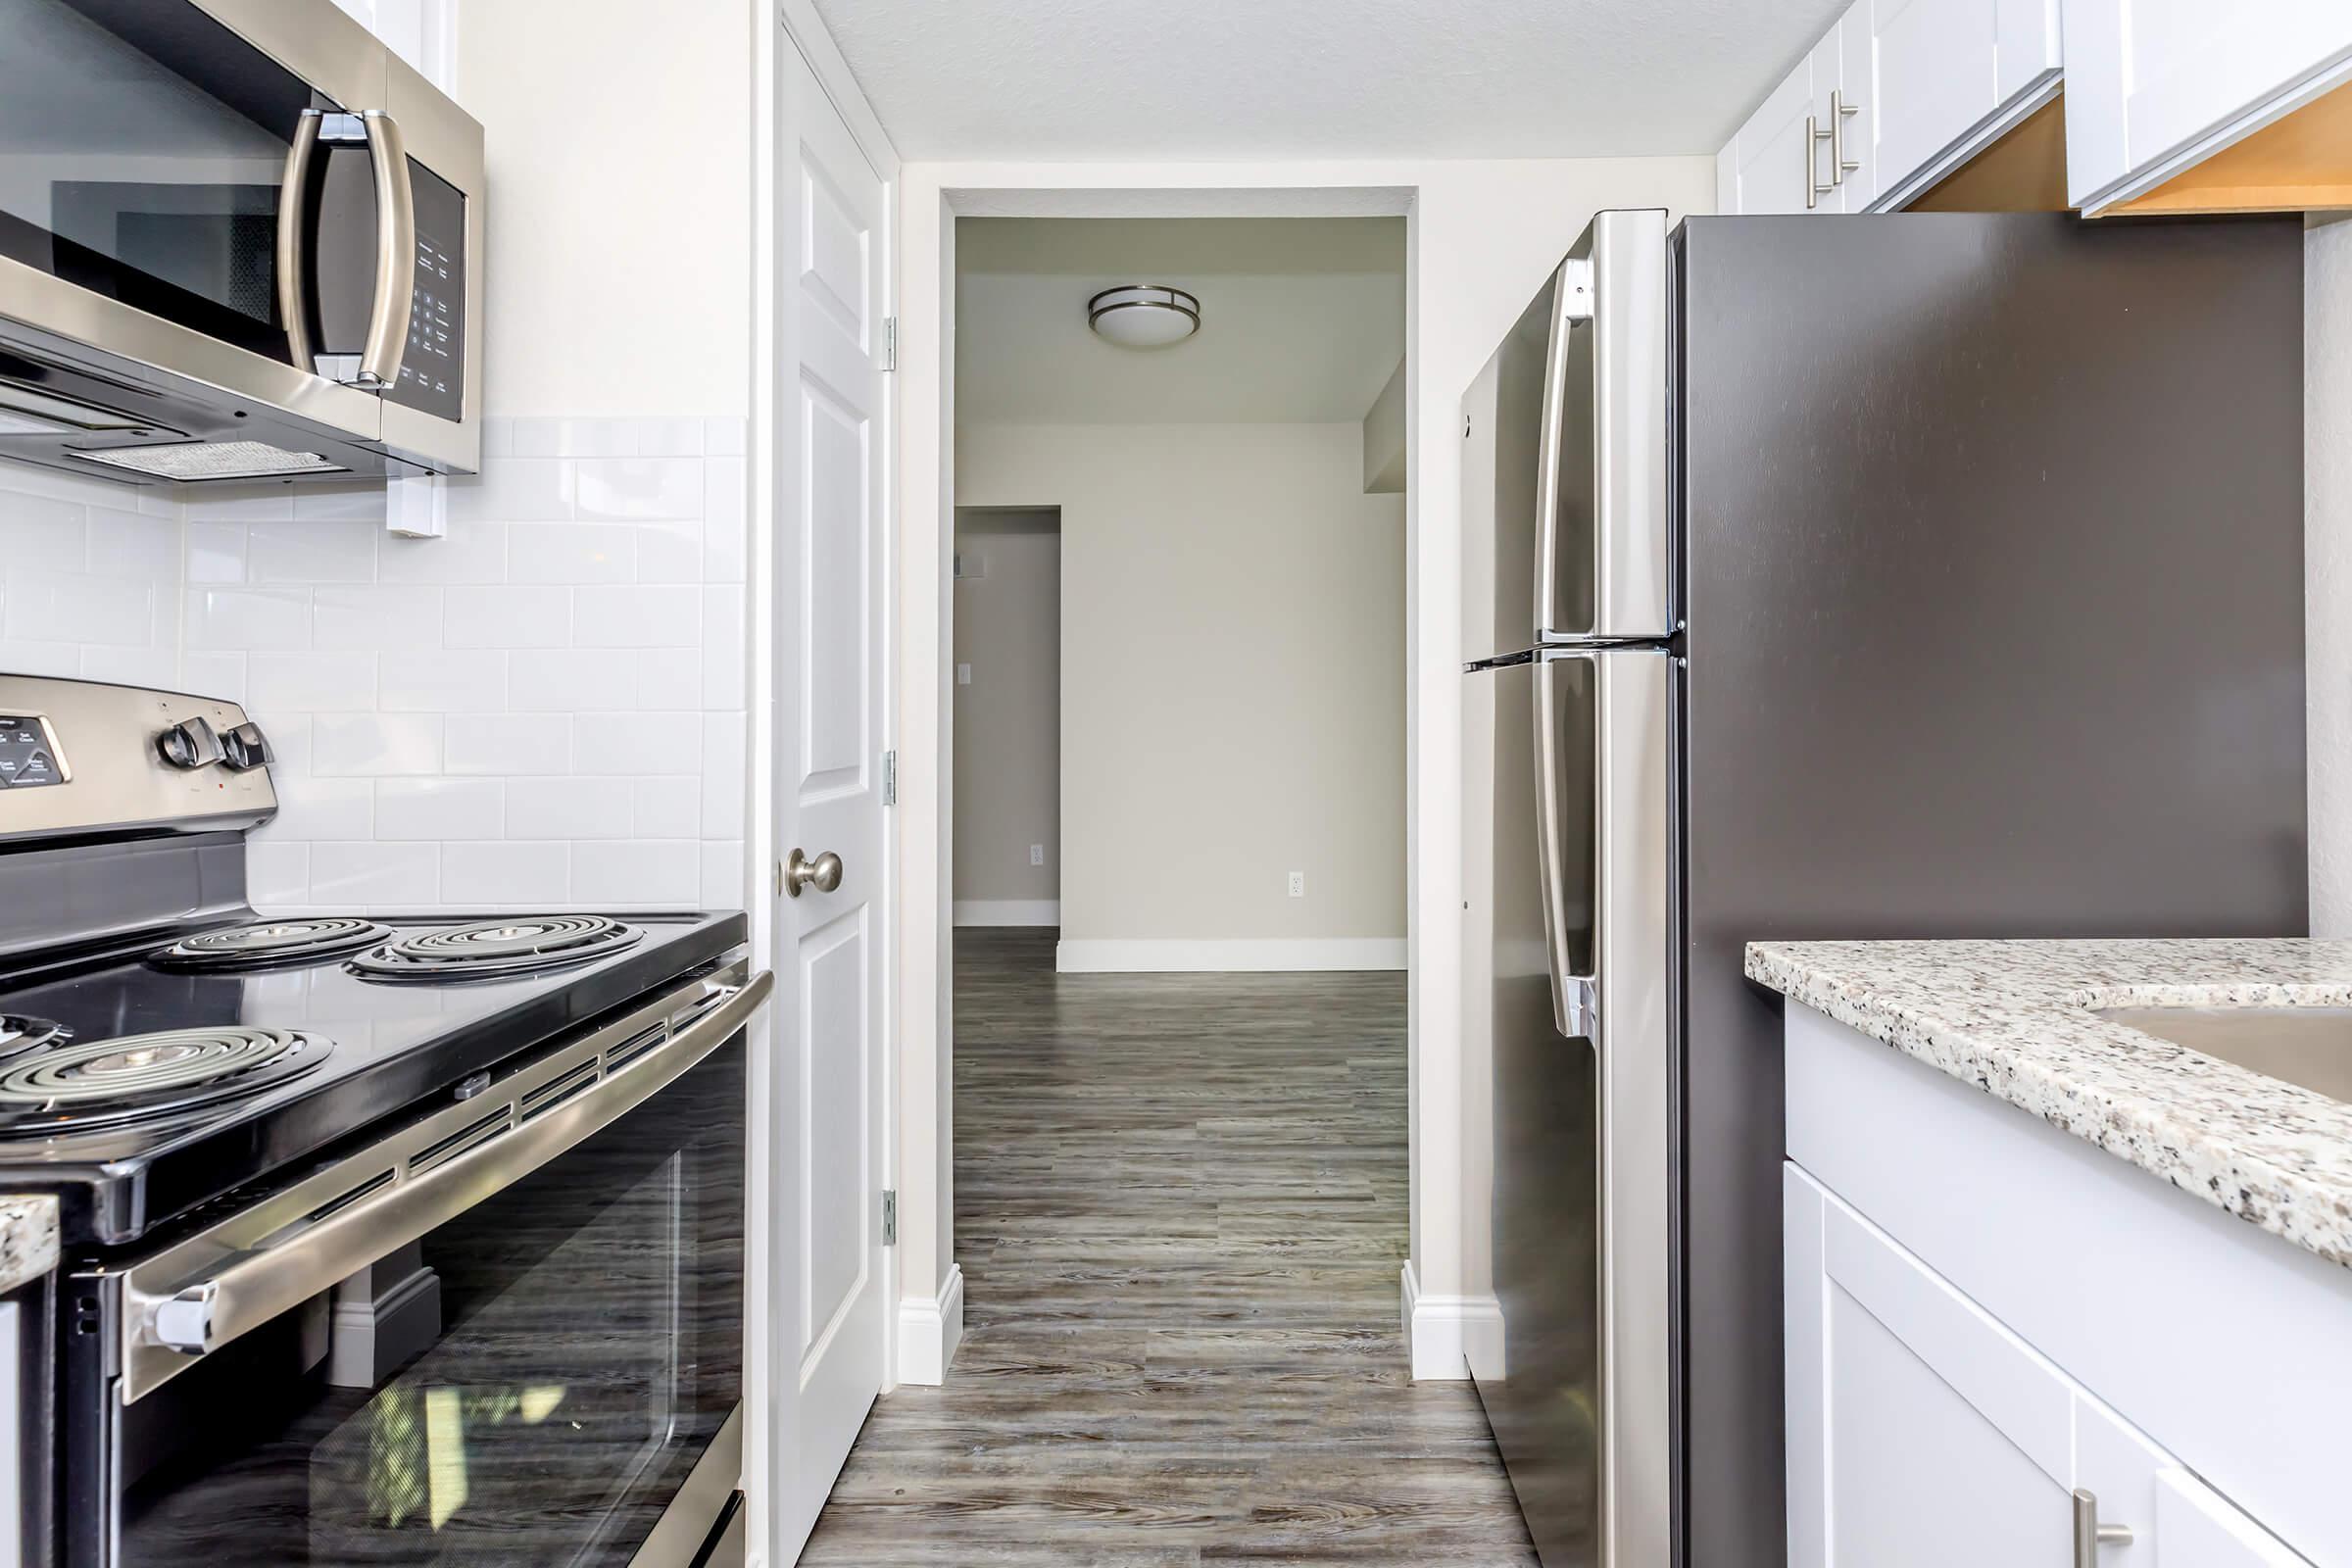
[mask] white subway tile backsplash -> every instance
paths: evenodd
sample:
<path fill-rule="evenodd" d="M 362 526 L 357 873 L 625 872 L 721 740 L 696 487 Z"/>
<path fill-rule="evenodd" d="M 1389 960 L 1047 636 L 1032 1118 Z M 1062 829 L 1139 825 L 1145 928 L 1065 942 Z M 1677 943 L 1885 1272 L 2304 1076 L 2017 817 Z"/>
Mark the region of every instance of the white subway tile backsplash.
<path fill-rule="evenodd" d="M 153 640 L 157 588 L 148 581 L 82 574 L 20 574 L 12 570 L 6 613 L 6 636 L 11 639 L 145 646 Z"/>
<path fill-rule="evenodd" d="M 434 776 L 444 771 L 442 716 L 433 714 L 361 713 L 321 714 L 313 718 L 311 769 L 319 776 Z M 276 717 L 267 708 L 249 710 L 269 729 Z"/>
<path fill-rule="evenodd" d="M 571 721 L 558 714 L 452 714 L 447 717 L 447 771 L 457 775 L 562 775 L 573 770 Z"/>
<path fill-rule="evenodd" d="M 612 842 L 585 842 L 573 845 L 571 896 L 585 904 L 618 906 L 656 905 L 681 906 L 693 905 L 701 891 L 701 845 L 693 840 L 633 840 Z"/>
<path fill-rule="evenodd" d="M 429 905 L 439 897 L 440 846 L 428 844 L 320 842 L 310 845 L 310 896 L 313 902 L 337 906 L 364 906 Z"/>
<path fill-rule="evenodd" d="M 578 460 L 570 466 L 576 516 L 629 520 L 701 517 L 703 507 L 703 462 L 688 458 L 605 458 Z"/>
<path fill-rule="evenodd" d="M 86 565 L 85 507 L 73 502 L 46 498 L 11 496 L 0 514 L 0 564 L 12 575 L 34 573 L 79 573 Z"/>
<path fill-rule="evenodd" d="M 273 775 L 280 803 L 278 815 L 270 826 L 270 836 L 293 841 L 365 840 L 378 836 L 374 808 L 374 782 L 365 778 L 292 777 L 281 749 Z M 279 737 L 272 731 L 273 747 Z"/>
<path fill-rule="evenodd" d="M 378 571 L 383 583 L 496 584 L 506 581 L 509 525 L 503 522 L 469 522 L 460 527 L 454 521 L 447 536 L 436 539 L 384 538 L 379 548 Z"/>
<path fill-rule="evenodd" d="M 448 589 L 444 640 L 452 648 L 563 648 L 572 642 L 573 605 L 571 589 L 546 586 L 456 587 Z"/>
<path fill-rule="evenodd" d="M 92 507 L 87 512 L 87 570 L 101 575 L 141 578 L 175 589 L 181 568 L 181 543 L 179 530 L 173 521 L 145 515 L 131 510 Z"/>
<path fill-rule="evenodd" d="M 630 582 L 638 573 L 638 531 L 622 524 L 536 523 L 514 527 L 510 536 L 509 577 L 517 584 L 571 584 Z"/>
<path fill-rule="evenodd" d="M 431 587 L 369 585 L 325 585 L 313 590 L 316 646 L 324 649 L 372 649 L 390 652 L 439 648 L 444 639 L 444 590 Z"/>
<path fill-rule="evenodd" d="M 377 708 L 385 711 L 463 712 L 496 712 L 508 707 L 508 662 L 512 656 L 502 651 L 415 649 L 382 654 L 379 663 Z"/>
<path fill-rule="evenodd" d="M 700 833 L 701 780 L 699 774 L 639 779 L 634 785 L 633 835 L 639 838 L 694 838 Z"/>
<path fill-rule="evenodd" d="M 384 779 L 374 781 L 375 839 L 397 841 L 472 841 L 500 839 L 504 829 L 504 786 L 497 780 L 447 778 Z"/>
<path fill-rule="evenodd" d="M 250 581 L 272 583 L 372 583 L 376 574 L 376 546 L 382 527 L 368 521 L 279 520 L 248 523 L 248 575 Z"/>
<path fill-rule="evenodd" d="M 580 647 L 644 648 L 689 645 L 701 641 L 701 590 L 683 585 L 587 586 L 574 590 L 573 642 Z"/>
<path fill-rule="evenodd" d="M 579 714 L 572 721 L 571 771 L 581 776 L 629 776 L 679 770 L 696 765 L 701 716 L 693 712 L 631 711 Z"/>
<path fill-rule="evenodd" d="M 185 646 L 198 649 L 297 649 L 312 646 L 312 594 L 308 588 L 192 588 L 186 595 Z"/>
<path fill-rule="evenodd" d="M 446 482 L 452 522 L 445 539 L 415 541 L 386 534 L 381 485 L 136 488 L 0 464 L 0 667 L 182 687 L 244 702 L 271 738 L 281 810 L 248 848 L 254 899 L 275 910 L 738 906 L 745 900 L 746 419 L 511 419 L 486 420 L 484 474 Z"/>
<path fill-rule="evenodd" d="M 512 839 L 622 839 L 634 832 L 632 784 L 626 779 L 566 777 L 512 780 L 507 785 L 506 835 Z"/>
<path fill-rule="evenodd" d="M 570 902 L 570 847 L 563 843 L 500 842 L 442 845 L 441 899 L 449 903 L 492 905 L 508 909 L 535 905 L 552 906 Z"/>
<path fill-rule="evenodd" d="M 317 712 L 350 709 L 357 695 L 373 689 L 376 676 L 376 655 L 363 653 L 257 652 L 248 656 L 244 701 L 265 711 Z"/>
<path fill-rule="evenodd" d="M 247 524 L 236 521 L 189 521 L 185 526 L 186 576 L 190 584 L 232 584 L 246 581 Z"/>

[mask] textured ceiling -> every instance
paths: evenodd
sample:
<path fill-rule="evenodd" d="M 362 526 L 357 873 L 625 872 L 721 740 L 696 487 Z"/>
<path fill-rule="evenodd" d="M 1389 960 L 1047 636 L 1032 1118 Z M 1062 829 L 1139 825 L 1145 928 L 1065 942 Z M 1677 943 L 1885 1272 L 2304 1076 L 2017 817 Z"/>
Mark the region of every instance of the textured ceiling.
<path fill-rule="evenodd" d="M 1405 236 L 1402 219 L 987 219 L 957 222 L 956 416 L 959 422 L 1067 423 L 1336 421 L 1361 418 L 1404 354 Z M 1202 326 L 1191 339 L 1158 351 L 1124 350 L 1094 335 L 1087 325 L 1086 302 L 1102 288 L 1141 280 L 1188 288 L 1201 301 Z"/>
<path fill-rule="evenodd" d="M 1845 7 L 1848 0 L 814 0 L 902 157 L 938 160 L 1270 159 L 1399 157 L 1571 157 L 1714 153 L 1778 78 Z"/>

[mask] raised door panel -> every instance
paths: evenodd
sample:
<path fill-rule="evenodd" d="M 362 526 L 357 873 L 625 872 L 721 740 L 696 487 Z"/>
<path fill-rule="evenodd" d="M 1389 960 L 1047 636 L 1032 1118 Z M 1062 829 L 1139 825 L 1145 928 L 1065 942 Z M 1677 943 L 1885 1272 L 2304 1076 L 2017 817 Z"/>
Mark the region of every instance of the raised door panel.
<path fill-rule="evenodd" d="M 1998 0 L 1874 0 L 1872 33 L 1875 73 L 1877 188 L 1881 193 L 1896 191 L 1933 164 L 1998 107 Z"/>
<path fill-rule="evenodd" d="M 2352 7 L 2341 0 L 2255 0 L 2243 5 L 2216 5 L 2207 0 L 2064 0 L 2070 199 L 2080 206 L 2100 207 L 2159 182 L 2201 155 L 2214 151 L 2352 74 Z"/>
<path fill-rule="evenodd" d="M 1744 124 L 1735 141 L 1737 212 L 1747 214 L 1786 214 L 1807 212 L 1806 183 L 1822 179 L 1808 133 L 1807 117 L 1817 113 L 1812 86 L 1812 62 L 1809 55 L 1779 84 Z"/>

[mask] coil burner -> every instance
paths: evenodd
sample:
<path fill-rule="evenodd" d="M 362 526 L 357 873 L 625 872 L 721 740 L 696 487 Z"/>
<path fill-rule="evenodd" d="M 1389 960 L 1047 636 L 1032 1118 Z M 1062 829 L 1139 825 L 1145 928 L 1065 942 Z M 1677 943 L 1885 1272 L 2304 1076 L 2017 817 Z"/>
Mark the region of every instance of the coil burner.
<path fill-rule="evenodd" d="M 571 967 L 626 950 L 642 940 L 643 932 L 635 927 L 596 915 L 552 915 L 488 920 L 438 929 L 376 946 L 348 960 L 353 970 L 366 977 L 388 980 L 437 982 L 518 977 Z"/>
<path fill-rule="evenodd" d="M 254 1094 L 315 1069 L 333 1049 L 326 1039 L 286 1030 L 222 1027 L 162 1032 L 76 1043 L 57 1043 L 17 1050 L 0 1066 L 0 1131 L 52 1133 L 164 1116 L 218 1100 Z"/>
<path fill-rule="evenodd" d="M 322 917 L 265 921 L 204 933 L 185 940 L 152 956 L 158 966 L 183 970 L 241 971 L 319 962 L 344 956 L 392 937 L 392 929 L 379 923 L 353 917 Z"/>

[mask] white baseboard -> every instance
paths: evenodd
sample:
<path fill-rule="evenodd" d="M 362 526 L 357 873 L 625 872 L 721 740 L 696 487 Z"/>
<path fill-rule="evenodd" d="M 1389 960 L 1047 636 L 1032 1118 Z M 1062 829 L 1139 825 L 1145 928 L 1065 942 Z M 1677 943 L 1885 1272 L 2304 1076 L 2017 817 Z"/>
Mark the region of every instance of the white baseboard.
<path fill-rule="evenodd" d="M 902 1300 L 899 1311 L 897 1382 L 909 1385 L 941 1386 L 963 1334 L 963 1279 L 959 1264 L 952 1264 L 934 1299 Z"/>
<path fill-rule="evenodd" d="M 1401 1269 L 1401 1311 L 1412 1375 L 1416 1381 L 1458 1381 L 1468 1379 L 1468 1355 L 1472 1345 L 1489 1336 L 1498 1336 L 1501 1324 L 1499 1304 L 1493 1296 L 1434 1296 L 1421 1293 L 1412 1263 L 1408 1260 Z"/>
<path fill-rule="evenodd" d="M 1056 968 L 1065 973 L 1388 971 L 1407 968 L 1406 939 L 1351 938 L 1348 939 L 1130 940 L 1064 940 L 1057 945 Z"/>
<path fill-rule="evenodd" d="M 1059 925 L 1060 915 L 1058 900 L 959 900 L 952 903 L 952 923 L 958 927 L 1051 927 Z"/>

